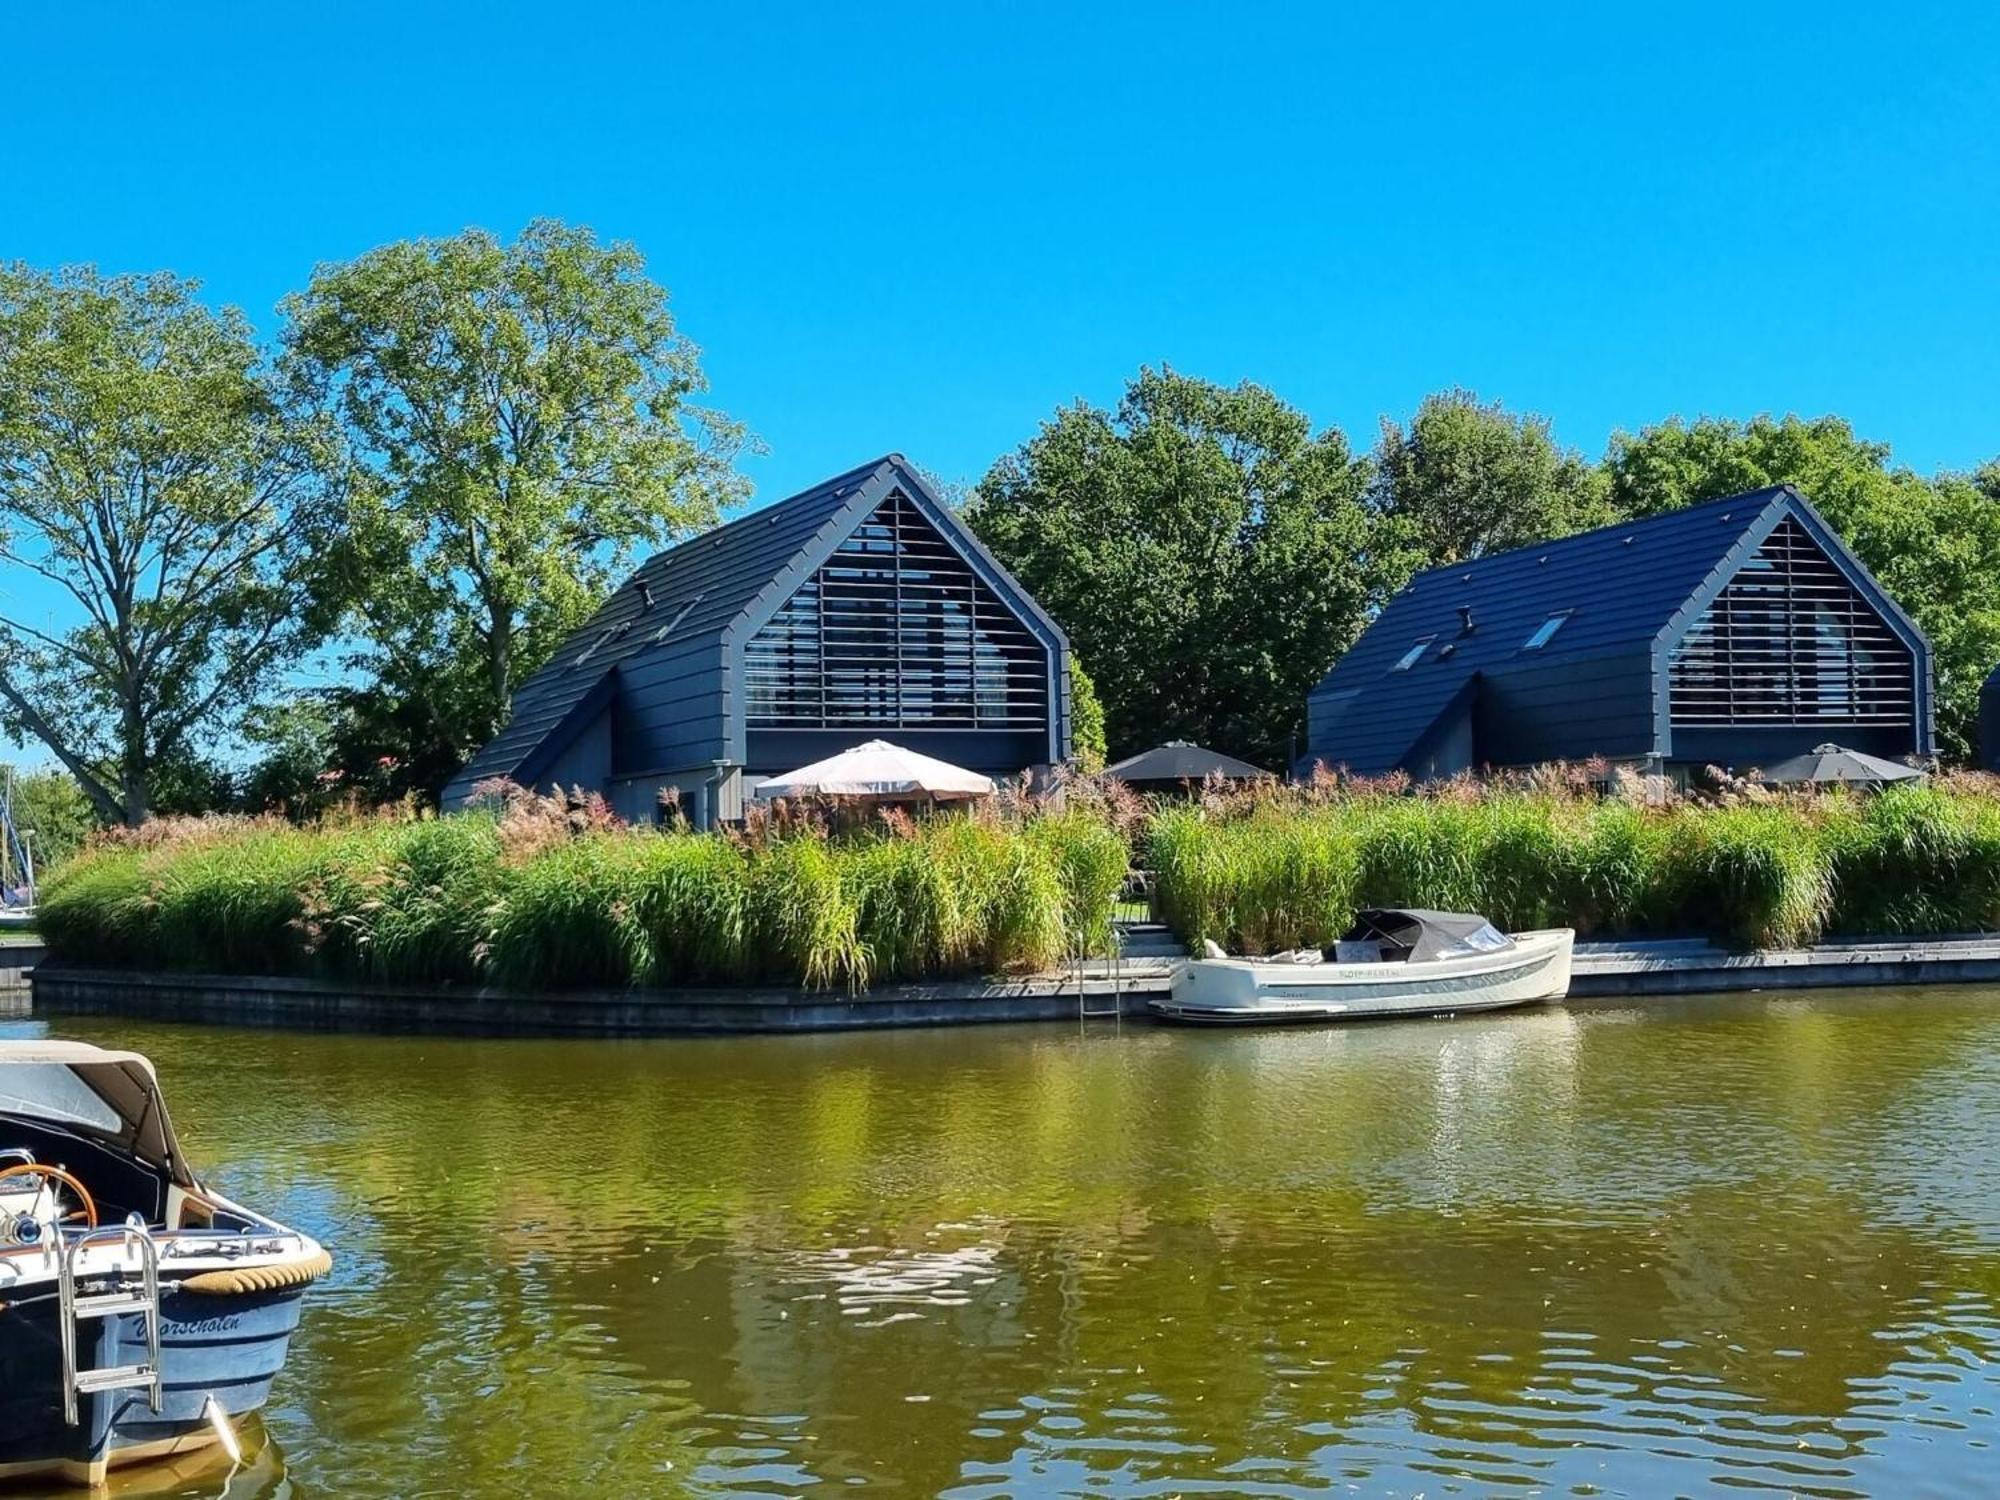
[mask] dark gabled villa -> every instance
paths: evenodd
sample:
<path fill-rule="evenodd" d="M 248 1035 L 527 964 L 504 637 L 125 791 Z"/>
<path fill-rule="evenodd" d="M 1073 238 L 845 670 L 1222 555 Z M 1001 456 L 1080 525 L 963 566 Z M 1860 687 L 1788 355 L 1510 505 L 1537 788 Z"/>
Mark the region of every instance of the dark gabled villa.
<path fill-rule="evenodd" d="M 891 455 L 678 545 L 646 562 L 515 694 L 511 719 L 444 790 L 444 807 L 458 807 L 479 781 L 502 776 L 529 787 L 597 790 L 627 821 L 652 821 L 673 801 L 700 827 L 736 819 L 754 782 L 879 738 L 998 779 L 1060 763 L 1069 755 L 1068 645 L 1060 630 L 901 456 Z"/>
<path fill-rule="evenodd" d="M 1924 637 L 1798 492 L 1787 486 L 1753 492 L 1419 574 L 1383 611 L 1308 698 L 1308 749 L 1300 764 L 1372 775 L 1401 770 L 1423 780 L 1463 771 L 1599 758 L 1678 776 L 1707 763 L 1742 770 L 1801 754 L 1826 741 L 1893 759 L 1934 753 L 1930 647 Z"/>

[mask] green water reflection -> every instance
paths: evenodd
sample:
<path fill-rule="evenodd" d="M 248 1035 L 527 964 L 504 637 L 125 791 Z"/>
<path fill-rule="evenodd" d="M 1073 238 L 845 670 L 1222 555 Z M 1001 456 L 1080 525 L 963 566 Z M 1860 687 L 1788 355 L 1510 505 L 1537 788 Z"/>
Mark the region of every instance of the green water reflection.
<path fill-rule="evenodd" d="M 319 1234 L 339 1252 L 267 1420 L 271 1449 L 230 1495 L 786 1494 L 863 1486 L 899 1494 L 1365 1494 L 1990 1493 L 2000 1380 L 2000 993 L 1958 990 L 1547 1011 L 1464 1021 L 1250 1035 L 1054 1027 L 809 1038 L 599 1043 L 380 1039 L 66 1021 L 55 1031 L 143 1049 L 157 1060 L 183 1133 L 223 1188 Z M 214 1472 L 171 1481 L 167 1493 L 218 1494 Z"/>

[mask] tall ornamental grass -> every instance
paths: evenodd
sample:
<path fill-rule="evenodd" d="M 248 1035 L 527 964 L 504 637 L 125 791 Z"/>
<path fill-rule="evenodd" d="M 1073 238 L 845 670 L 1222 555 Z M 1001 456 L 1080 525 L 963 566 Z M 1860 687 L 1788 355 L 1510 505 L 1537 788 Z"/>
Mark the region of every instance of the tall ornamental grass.
<path fill-rule="evenodd" d="M 1984 787 L 1898 787 L 1873 796 L 1837 794 L 1710 806 L 1679 801 L 1661 806 L 1548 789 L 1455 785 L 1419 796 L 1387 791 L 1269 793 L 1162 809 L 1150 821 L 1145 847 L 1162 916 L 1191 947 L 1211 938 L 1233 951 L 1263 953 L 1337 938 L 1361 906 L 1417 906 L 1481 912 L 1512 930 L 1567 924 L 1587 935 L 1692 935 L 1740 947 L 1801 945 L 1839 936 L 2000 929 L 2000 802 Z"/>
<path fill-rule="evenodd" d="M 1074 954 L 1106 951 L 1113 902 L 1126 870 L 1125 844 L 1101 818 L 1057 811 L 1013 818 L 943 817 L 832 837 L 808 828 L 747 838 L 630 829 L 516 805 L 436 819 L 381 819 L 302 829 L 269 820 L 218 820 L 86 851 L 47 883 L 41 922 L 55 960 L 85 966 L 312 977 L 386 984 L 490 984 L 526 989 L 765 984 L 856 990 L 873 981 L 1049 969 Z"/>

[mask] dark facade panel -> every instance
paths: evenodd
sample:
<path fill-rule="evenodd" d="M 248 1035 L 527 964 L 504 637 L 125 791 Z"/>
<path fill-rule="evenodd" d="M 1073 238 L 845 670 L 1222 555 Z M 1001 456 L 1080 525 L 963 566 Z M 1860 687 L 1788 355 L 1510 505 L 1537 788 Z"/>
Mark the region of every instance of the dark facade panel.
<path fill-rule="evenodd" d="M 769 728 L 748 730 L 744 764 L 748 773 L 757 777 L 772 776 L 840 753 L 871 737 L 888 738 L 904 748 L 1000 779 L 1010 778 L 1025 768 L 1043 764 L 1047 735 L 1042 731 L 1005 731 L 927 728 L 905 728 L 877 736 L 864 729 L 787 729 Z"/>
<path fill-rule="evenodd" d="M 2000 667 L 1996 667 L 1982 685 L 1979 698 L 1976 753 L 1979 766 L 1990 771 L 2000 771 Z"/>
<path fill-rule="evenodd" d="M 1482 677 L 1477 720 L 1480 758 L 1492 766 L 1522 766 L 1557 760 L 1580 760 L 1598 756 L 1622 760 L 1647 756 L 1652 748 L 1654 726 L 1651 660 L 1649 652 L 1639 650 L 1587 660 L 1572 660 L 1499 669 Z"/>

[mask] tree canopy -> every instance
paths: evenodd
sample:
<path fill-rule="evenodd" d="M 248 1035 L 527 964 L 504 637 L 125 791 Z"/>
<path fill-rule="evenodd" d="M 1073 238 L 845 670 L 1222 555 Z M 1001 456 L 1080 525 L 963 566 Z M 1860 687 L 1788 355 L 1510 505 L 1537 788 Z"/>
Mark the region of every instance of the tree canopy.
<path fill-rule="evenodd" d="M 422 730 L 404 759 L 456 763 L 505 721 L 514 690 L 597 605 L 635 553 L 714 524 L 721 508 L 747 493 L 732 463 L 746 441 L 742 427 L 694 402 L 706 385 L 695 346 L 679 332 L 666 297 L 630 244 L 600 244 L 588 230 L 542 220 L 508 244 L 483 231 L 391 244 L 344 265 L 322 267 L 285 306 L 285 364 L 298 390 L 338 416 L 350 434 L 357 468 L 350 490 L 348 562 L 355 582 L 350 627 L 363 645 L 354 665 L 376 678 L 387 701 L 361 707 L 362 719 Z"/>
<path fill-rule="evenodd" d="M 70 624 L 44 623 L 16 590 L 0 626 L 0 717 L 56 755 L 104 819 L 136 824 L 148 815 L 161 768 L 192 756 L 201 744 L 225 732 L 279 672 L 323 639 L 334 609 L 323 564 L 332 551 L 335 512 L 326 478 L 336 439 L 327 421 L 299 415 L 284 398 L 240 314 L 203 305 L 194 283 L 170 275 L 106 277 L 85 266 L 50 273 L 15 264 L 0 269 L 0 559 L 67 605 Z"/>
<path fill-rule="evenodd" d="M 1113 758 L 1174 738 L 1191 739 L 1274 765 L 1287 764 L 1308 689 L 1359 632 L 1370 597 L 1369 518 L 1361 503 L 1368 470 L 1336 430 L 1315 434 L 1302 414 L 1259 386 L 1224 387 L 1164 370 L 1142 369 L 1112 413 L 1080 403 L 1059 411 L 1029 442 L 997 463 L 977 488 L 966 517 L 980 537 L 1056 617 L 1091 668 Z"/>
<path fill-rule="evenodd" d="M 1371 508 L 1386 524 L 1378 546 L 1400 550 L 1413 568 L 1449 564 L 1574 533 L 1618 519 L 1603 472 L 1576 452 L 1557 446 L 1546 418 L 1510 413 L 1497 403 L 1483 403 L 1470 391 L 1455 389 L 1425 398 L 1407 426 L 1383 419 L 1369 493 Z"/>

